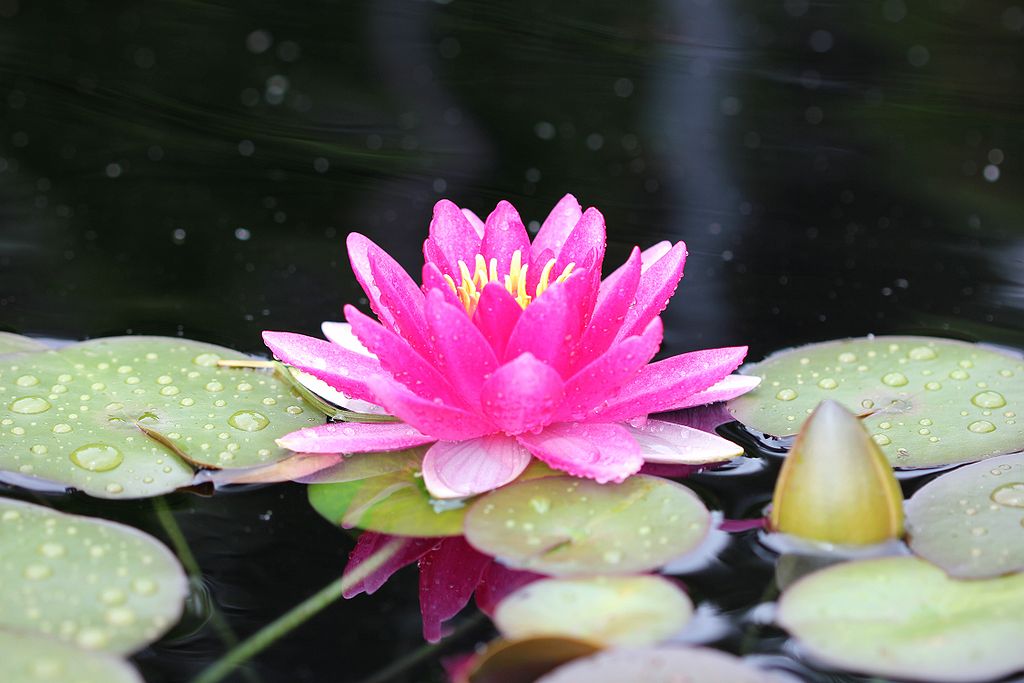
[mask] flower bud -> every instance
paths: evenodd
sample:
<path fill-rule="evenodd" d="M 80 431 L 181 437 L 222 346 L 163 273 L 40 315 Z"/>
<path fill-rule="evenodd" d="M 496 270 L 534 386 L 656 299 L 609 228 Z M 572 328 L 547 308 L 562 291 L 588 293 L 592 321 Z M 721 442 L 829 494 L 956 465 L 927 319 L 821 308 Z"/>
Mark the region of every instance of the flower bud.
<path fill-rule="evenodd" d="M 864 545 L 880 543 L 903 536 L 903 496 L 889 462 L 855 416 L 837 402 L 826 400 L 819 404 L 802 429 L 785 461 L 776 484 L 770 517 L 771 530 L 809 540 L 839 545 Z"/>

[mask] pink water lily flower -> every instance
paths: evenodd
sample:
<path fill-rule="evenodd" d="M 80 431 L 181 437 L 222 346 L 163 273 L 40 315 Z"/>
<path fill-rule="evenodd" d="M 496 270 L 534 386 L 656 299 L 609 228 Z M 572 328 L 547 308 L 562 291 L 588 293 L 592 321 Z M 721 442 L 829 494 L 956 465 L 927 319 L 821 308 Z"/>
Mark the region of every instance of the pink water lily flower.
<path fill-rule="evenodd" d="M 431 443 L 421 464 L 424 483 L 434 498 L 464 498 L 505 485 L 520 475 L 534 456 L 555 469 L 603 483 L 623 481 L 646 462 L 703 463 L 730 459 L 742 452 L 737 446 L 714 435 L 646 416 L 731 398 L 752 389 L 759 379 L 731 374 L 745 357 L 745 346 L 691 352 L 651 363 L 662 341 L 661 313 L 683 275 L 685 244 L 662 242 L 644 251 L 634 248 L 626 262 L 602 281 L 601 272 L 606 240 L 604 218 L 594 207 L 584 211 L 570 194 L 555 206 L 532 242 L 515 208 L 503 200 L 485 221 L 445 200 L 436 205 L 424 251 L 421 287 L 391 257 L 366 237 L 353 233 L 347 239 L 349 259 L 377 320 L 346 305 L 346 323 L 324 324 L 329 341 L 285 332 L 264 332 L 264 339 L 277 358 L 314 378 L 326 395 L 398 418 L 399 422 L 337 422 L 300 430 L 281 438 L 279 444 L 296 452 L 349 454 L 395 450 Z"/>

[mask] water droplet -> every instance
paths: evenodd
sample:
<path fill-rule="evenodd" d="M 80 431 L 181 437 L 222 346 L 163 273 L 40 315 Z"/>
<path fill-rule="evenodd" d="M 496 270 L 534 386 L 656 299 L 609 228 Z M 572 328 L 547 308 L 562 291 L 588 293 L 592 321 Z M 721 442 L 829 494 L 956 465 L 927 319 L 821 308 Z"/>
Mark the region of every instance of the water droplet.
<path fill-rule="evenodd" d="M 253 384 L 246 382 L 242 382 L 237 385 L 237 390 L 241 392 L 245 392 L 253 390 Z"/>
<path fill-rule="evenodd" d="M 173 396 L 180 393 L 180 389 L 173 385 L 169 385 L 161 388 L 160 394 L 164 396 Z"/>
<path fill-rule="evenodd" d="M 975 433 L 988 433 L 994 431 L 996 428 L 992 422 L 985 420 L 979 420 L 973 422 L 968 425 L 968 430 Z"/>
<path fill-rule="evenodd" d="M 39 383 L 39 379 L 35 376 L 31 375 L 24 375 L 17 378 L 15 382 L 19 387 L 29 387 L 37 385 Z"/>
<path fill-rule="evenodd" d="M 135 614 L 130 608 L 124 607 L 116 607 L 106 611 L 104 616 L 107 623 L 113 626 L 127 626 L 133 624 L 136 618 Z"/>
<path fill-rule="evenodd" d="M 172 383 L 173 379 L 168 375 L 163 375 L 157 378 L 156 382 L 161 385 L 167 385 Z"/>
<path fill-rule="evenodd" d="M 875 442 L 877 444 L 881 446 L 889 445 L 891 443 L 891 439 L 887 436 L 883 434 L 875 434 L 871 437 Z"/>
<path fill-rule="evenodd" d="M 790 401 L 795 399 L 799 396 L 796 391 L 787 388 L 779 391 L 776 395 L 776 399 L 783 401 Z"/>
<path fill-rule="evenodd" d="M 48 451 L 47 446 L 43 444 L 36 444 L 30 447 L 30 451 L 35 455 L 45 455 Z"/>
<path fill-rule="evenodd" d="M 224 388 L 222 383 L 218 381 L 214 380 L 209 382 L 205 386 L 205 390 L 212 392 L 218 392 L 223 390 Z"/>
<path fill-rule="evenodd" d="M 101 382 L 96 382 L 91 385 L 91 389 L 98 392 L 106 389 L 106 385 Z"/>
<path fill-rule="evenodd" d="M 539 514 L 544 514 L 548 512 L 550 508 L 550 501 L 547 497 L 538 496 L 530 499 L 529 502 L 531 508 Z"/>
<path fill-rule="evenodd" d="M 216 366 L 220 359 L 220 356 L 214 353 L 203 353 L 193 357 L 193 364 L 205 367 L 211 367 Z"/>
<path fill-rule="evenodd" d="M 106 631 L 93 627 L 82 628 L 75 640 L 78 645 L 83 648 L 93 650 L 103 648 L 109 641 L 109 636 Z"/>
<path fill-rule="evenodd" d="M 959 361 L 958 365 L 962 368 L 968 369 L 973 367 L 973 362 L 969 360 L 965 359 L 960 361 Z"/>
<path fill-rule="evenodd" d="M 270 406 L 274 405 L 277 403 L 276 399 L 275 399 L 271 397 L 267 397 L 261 400 L 264 405 Z"/>
<path fill-rule="evenodd" d="M 888 386 L 894 387 L 903 386 L 908 383 L 908 379 L 903 373 L 897 372 L 892 372 L 882 376 L 882 382 Z"/>
<path fill-rule="evenodd" d="M 251 432 L 262 430 L 269 424 L 269 419 L 264 415 L 256 411 L 244 410 L 236 412 L 228 418 L 227 422 L 231 426 L 239 430 Z"/>
<path fill-rule="evenodd" d="M 927 346 L 919 346 L 912 349 L 908 353 L 908 357 L 912 360 L 931 360 L 936 358 L 937 356 L 936 352 L 931 348 Z"/>
<path fill-rule="evenodd" d="M 62 434 L 71 432 L 72 430 L 71 426 L 65 423 L 58 423 L 52 427 L 52 431 L 58 434 Z"/>
<path fill-rule="evenodd" d="M 23 571 L 23 575 L 27 580 L 38 581 L 48 578 L 52 575 L 52 570 L 50 566 L 40 563 L 34 563 L 26 566 Z"/>
<path fill-rule="evenodd" d="M 848 352 L 843 352 L 838 355 L 838 360 L 842 363 L 852 363 L 857 361 L 857 357 L 854 353 Z"/>
<path fill-rule="evenodd" d="M 189 407 L 194 405 L 195 401 L 191 397 L 182 398 L 179 402 L 180 406 Z"/>
<path fill-rule="evenodd" d="M 949 375 L 950 378 L 961 381 L 964 380 L 969 379 L 970 375 L 966 371 L 959 369 L 950 372 Z"/>
<path fill-rule="evenodd" d="M 294 415 L 300 414 L 304 411 L 302 408 L 296 405 L 286 407 L 286 412 Z"/>
<path fill-rule="evenodd" d="M 99 596 L 100 601 L 105 604 L 113 606 L 122 604 L 126 601 L 127 597 L 123 590 L 116 588 L 109 588 L 102 591 Z"/>
<path fill-rule="evenodd" d="M 618 564 L 622 559 L 622 552 L 615 550 L 608 550 L 603 553 L 602 557 L 605 562 L 609 564 Z"/>
<path fill-rule="evenodd" d="M 993 501 L 998 504 L 1009 507 L 1024 508 L 1024 483 L 1012 483 L 998 487 L 990 496 Z"/>
<path fill-rule="evenodd" d="M 998 392 L 989 390 L 977 393 L 972 397 L 971 402 L 978 407 L 989 409 L 999 408 L 1006 405 L 1006 401 L 1003 395 Z"/>
<path fill-rule="evenodd" d="M 113 470 L 123 462 L 123 456 L 119 450 L 110 445 L 99 443 L 95 443 L 79 447 L 70 454 L 71 461 L 78 466 L 89 471 L 102 472 Z"/>
<path fill-rule="evenodd" d="M 124 488 L 122 485 L 115 482 L 111 482 L 106 485 L 105 489 L 108 493 L 113 494 L 119 494 L 123 492 Z"/>
<path fill-rule="evenodd" d="M 827 377 L 819 380 L 818 385 L 820 388 L 828 390 L 834 389 L 838 386 L 838 382 L 833 378 Z"/>
<path fill-rule="evenodd" d="M 930 391 L 936 391 L 941 389 L 942 387 L 941 383 L 933 381 L 925 383 L 925 388 Z"/>
<path fill-rule="evenodd" d="M 47 400 L 41 397 L 31 396 L 26 396 L 14 400 L 9 406 L 11 411 L 20 414 L 38 414 L 50 409 L 51 405 Z"/>
<path fill-rule="evenodd" d="M 865 409 L 869 409 L 873 408 L 875 404 L 873 400 L 869 399 L 865 399 L 861 401 L 861 407 Z"/>
<path fill-rule="evenodd" d="M 146 596 L 155 594 L 157 590 L 157 583 L 151 579 L 141 578 L 137 578 L 132 581 L 132 590 L 136 593 L 140 595 Z"/>
<path fill-rule="evenodd" d="M 890 422 L 881 422 L 878 426 L 882 429 L 890 429 L 892 425 L 891 424 Z"/>
<path fill-rule="evenodd" d="M 53 542 L 49 542 L 39 545 L 38 552 L 45 557 L 52 558 L 62 557 L 66 552 L 65 547 L 59 543 Z"/>

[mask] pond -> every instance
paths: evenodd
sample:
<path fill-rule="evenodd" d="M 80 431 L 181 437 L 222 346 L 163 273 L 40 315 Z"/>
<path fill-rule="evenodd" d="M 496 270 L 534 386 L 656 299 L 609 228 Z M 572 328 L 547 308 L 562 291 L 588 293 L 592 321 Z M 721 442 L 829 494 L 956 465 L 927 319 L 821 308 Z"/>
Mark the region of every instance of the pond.
<path fill-rule="evenodd" d="M 350 267 L 345 236 L 357 231 L 383 247 L 418 282 L 434 203 L 447 198 L 485 218 L 503 198 L 515 205 L 531 237 L 566 192 L 601 211 L 607 226 L 605 276 L 629 258 L 632 247 L 686 241 L 686 274 L 666 310 L 659 359 L 700 349 L 749 345 L 748 364 L 786 347 L 871 334 L 942 338 L 1024 349 L 1024 233 L 1019 222 L 1024 142 L 1024 4 L 1007 1 L 919 0 L 840 4 L 687 0 L 630 3 L 528 2 L 506 7 L 480 0 L 260 3 L 0 1 L 0 328 L 59 347 L 82 340 L 131 335 L 178 337 L 269 358 L 264 329 L 319 336 L 322 320 L 343 320 L 348 303 L 369 314 L 369 302 Z M 243 640 L 340 577 L 356 535 L 325 520 L 303 483 L 171 486 L 166 496 L 115 501 L 101 491 L 67 492 L 8 476 L 0 487 L 0 503 L 23 501 L 135 527 L 168 544 L 190 575 L 183 614 L 159 640 L 120 647 L 148 683 L 191 681 Z M 334 602 L 276 641 L 224 681 L 447 681 L 446 669 L 498 633 L 472 605 L 450 622 L 455 633 L 436 645 L 424 644 L 416 568 L 405 568 L 372 594 Z M 773 621 L 779 557 L 755 526 L 737 528 L 705 551 L 708 561 L 674 568 L 696 610 L 684 637 L 806 681 L 862 681 L 856 666 L 818 661 Z M 745 448 L 743 457 L 696 473 L 669 472 L 721 521 L 763 517 L 790 441 L 760 437 L 757 426 L 721 418 L 717 433 Z M 322 418 L 285 386 L 271 427 L 277 437 Z M 1009 408 L 984 395 L 963 426 L 988 421 L 999 438 L 1008 433 Z M 992 391 L 1012 401 L 1020 380 L 998 378 L 1005 366 L 957 401 Z M 261 439 L 257 405 L 220 407 Z M 913 465 L 945 466 L 1024 448 L 1012 438 L 980 454 Z M 918 554 L 943 566 L 949 544 L 921 533 Z M 898 473 L 907 498 L 943 472 Z M 915 415 L 913 429 L 946 439 L 936 415 Z M 97 473 L 115 456 L 96 449 L 78 454 Z M 924 515 L 932 498 L 921 497 L 907 513 Z M 283 396 L 305 411 L 287 418 Z M 965 559 L 960 576 L 985 571 Z M 0 458 L 18 435 L 1 435 Z"/>

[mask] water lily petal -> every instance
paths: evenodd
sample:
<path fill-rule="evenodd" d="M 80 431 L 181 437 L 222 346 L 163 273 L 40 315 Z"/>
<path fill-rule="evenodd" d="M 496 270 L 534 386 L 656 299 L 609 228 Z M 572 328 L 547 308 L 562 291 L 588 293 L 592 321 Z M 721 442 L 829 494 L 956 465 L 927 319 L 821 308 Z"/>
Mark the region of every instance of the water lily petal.
<path fill-rule="evenodd" d="M 524 353 L 530 353 L 539 360 L 548 364 L 562 375 L 566 377 L 572 351 L 581 336 L 586 314 L 586 293 L 591 284 L 590 272 L 574 271 L 570 277 L 563 282 L 554 284 L 532 303 L 524 309 L 511 334 L 505 352 L 505 358 L 515 358 Z"/>
<path fill-rule="evenodd" d="M 509 202 L 502 200 L 487 219 L 481 247 L 481 252 L 488 264 L 493 259 L 497 261 L 497 273 L 508 273 L 512 256 L 515 251 L 520 251 L 521 263 L 526 264 L 530 262 L 530 240 L 525 227 L 516 209 Z"/>
<path fill-rule="evenodd" d="M 329 386 L 354 398 L 375 402 L 375 396 L 366 383 L 367 378 L 382 371 L 379 362 L 375 359 L 343 348 L 335 344 L 309 336 L 285 332 L 263 331 L 263 339 L 276 358 L 305 372 L 323 381 Z"/>
<path fill-rule="evenodd" d="M 650 267 L 668 253 L 673 248 L 673 243 L 669 241 L 664 240 L 642 251 L 641 255 L 642 267 L 642 272 L 646 272 Z"/>
<path fill-rule="evenodd" d="M 386 414 L 381 406 L 364 400 L 353 398 L 349 395 L 330 386 L 325 382 L 312 375 L 292 366 L 290 370 L 295 380 L 314 394 L 331 404 L 353 412 L 373 414 Z"/>
<path fill-rule="evenodd" d="M 435 367 L 440 371 L 471 406 L 478 406 L 481 388 L 485 380 L 498 367 L 498 361 L 488 341 L 467 316 L 464 308 L 446 303 L 443 293 L 433 290 L 428 293 L 426 307 L 427 319 L 435 351 L 434 356 Z"/>
<path fill-rule="evenodd" d="M 742 455 L 743 448 L 721 437 L 682 425 L 660 420 L 648 419 L 642 427 L 626 426 L 630 433 L 640 446 L 642 456 L 645 462 L 695 465 L 726 461 Z"/>
<path fill-rule="evenodd" d="M 533 242 L 532 248 L 535 254 L 539 255 L 546 251 L 551 254 L 546 258 L 554 258 L 560 251 L 571 233 L 582 216 L 582 209 L 579 203 L 572 194 L 566 194 L 553 208 L 548 216 L 543 222 Z M 531 268 L 537 267 L 536 262 L 531 262 Z M 541 268 L 544 263 L 540 263 Z"/>
<path fill-rule="evenodd" d="M 746 393 L 757 387 L 761 382 L 762 377 L 735 374 L 727 376 L 710 387 L 687 398 L 672 409 L 681 409 L 694 407 L 731 399 Z M 731 414 L 728 419 L 723 421 L 732 420 Z"/>
<path fill-rule="evenodd" d="M 595 208 L 591 207 L 585 211 L 565 241 L 561 249 L 556 255 L 556 263 L 555 270 L 558 274 L 570 263 L 575 263 L 577 267 L 590 267 L 597 263 L 599 272 L 605 251 L 606 239 L 606 232 L 604 216 Z"/>
<path fill-rule="evenodd" d="M 696 405 L 692 402 L 695 394 L 702 392 L 726 377 L 741 364 L 748 347 L 727 347 L 717 349 L 703 350 L 679 355 L 645 366 L 634 380 L 625 385 L 608 405 L 600 408 L 587 419 L 596 422 L 619 422 L 650 413 L 661 412 Z"/>
<path fill-rule="evenodd" d="M 619 332 L 619 338 L 636 335 L 652 319 L 664 310 L 682 277 L 687 253 L 684 243 L 678 242 L 663 256 L 642 272 L 635 296 L 635 303 L 627 312 Z"/>
<path fill-rule="evenodd" d="M 484 437 L 455 442 L 439 441 L 428 450 L 422 462 L 423 481 L 430 494 L 436 498 L 461 498 L 489 491 L 509 483 L 521 474 L 531 460 L 531 454 L 512 437 L 499 434 L 493 434 Z"/>
<path fill-rule="evenodd" d="M 342 595 L 346 598 L 351 598 L 361 593 L 372 594 L 382 586 L 397 571 L 403 567 L 415 562 L 439 542 L 439 538 L 428 538 L 398 537 L 367 531 L 360 535 L 342 575 L 349 576 L 378 551 L 392 543 L 401 546 L 381 566 L 376 568 L 365 577 L 345 589 Z"/>
<path fill-rule="evenodd" d="M 419 594 L 424 638 L 429 642 L 436 642 L 442 638 L 442 623 L 457 615 L 468 603 L 488 566 L 493 563 L 491 558 L 475 550 L 460 535 L 444 539 L 419 559 Z"/>
<path fill-rule="evenodd" d="M 368 383 L 388 413 L 397 417 L 414 427 L 422 433 L 440 439 L 455 441 L 474 438 L 493 432 L 493 425 L 479 417 L 461 408 L 421 397 L 403 385 L 387 377 L 379 375 L 368 379 Z"/>
<path fill-rule="evenodd" d="M 423 287 L 424 291 L 436 290 L 442 292 L 446 301 L 458 308 L 462 309 L 463 305 L 459 299 L 458 296 L 439 269 L 434 263 L 425 263 L 422 272 Z"/>
<path fill-rule="evenodd" d="M 352 331 L 350 323 L 345 322 L 325 321 L 321 323 L 321 329 L 326 339 L 350 351 L 371 357 L 376 358 L 358 339 Z"/>
<path fill-rule="evenodd" d="M 483 220 L 479 218 L 476 213 L 471 210 L 466 208 L 462 208 L 461 211 L 477 234 L 481 239 L 484 237 L 485 229 L 485 224 Z"/>
<path fill-rule="evenodd" d="M 500 430 L 510 434 L 517 434 L 524 431 L 538 429 L 550 423 L 562 402 L 564 394 L 564 383 L 559 374 L 552 368 L 529 353 L 524 353 L 514 360 L 503 365 L 483 384 L 480 399 L 483 412 Z"/>
<path fill-rule="evenodd" d="M 523 311 L 522 308 L 502 285 L 492 283 L 486 285 L 483 289 L 472 320 L 490 344 L 497 358 L 504 358 L 508 341 Z"/>
<path fill-rule="evenodd" d="M 278 445 L 296 452 L 309 453 L 339 453 L 343 454 L 397 450 L 432 442 L 437 439 L 421 433 L 409 425 L 395 422 L 373 423 L 339 422 L 320 425 L 295 431 L 277 440 Z"/>
<path fill-rule="evenodd" d="M 458 262 L 463 261 L 472 269 L 476 253 L 480 253 L 481 239 L 473 226 L 460 209 L 452 201 L 440 200 L 435 206 L 429 229 L 429 236 L 424 246 L 424 256 L 427 261 L 435 263 L 441 271 L 457 279 L 459 271 Z"/>
<path fill-rule="evenodd" d="M 627 312 L 633 303 L 641 273 L 641 254 L 638 248 L 634 248 L 628 260 L 600 284 L 595 306 L 594 312 L 580 340 L 573 366 L 577 368 L 590 362 L 606 351 L 617 336 L 625 318 Z"/>
<path fill-rule="evenodd" d="M 620 482 L 640 470 L 643 464 L 640 447 L 624 427 L 617 424 L 597 424 L 557 423 L 536 434 L 528 433 L 521 434 L 516 437 L 535 456 L 552 467 L 576 476 L 591 478 L 599 483 Z"/>

